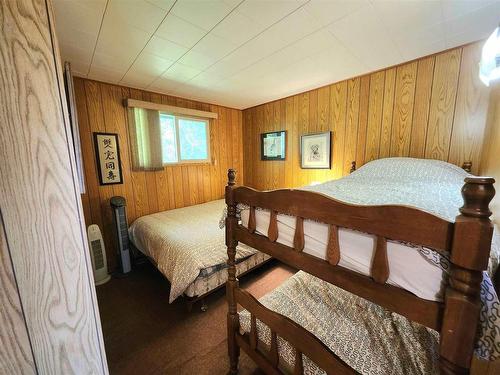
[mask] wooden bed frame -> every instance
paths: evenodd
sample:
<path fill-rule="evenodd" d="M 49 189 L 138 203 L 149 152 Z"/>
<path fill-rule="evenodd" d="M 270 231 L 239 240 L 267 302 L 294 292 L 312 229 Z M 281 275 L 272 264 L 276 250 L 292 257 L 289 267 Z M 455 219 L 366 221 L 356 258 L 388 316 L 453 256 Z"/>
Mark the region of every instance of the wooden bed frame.
<path fill-rule="evenodd" d="M 462 192 L 464 203 L 454 224 L 415 208 L 394 205 L 376 206 L 361 206 L 346 204 L 319 193 L 297 190 L 281 190 L 262 192 L 246 187 L 235 187 L 235 170 L 229 169 L 225 195 L 228 211 L 226 222 L 226 242 L 228 254 L 228 271 L 227 292 L 228 308 L 227 321 L 230 374 L 237 374 L 240 348 L 244 350 L 266 374 L 281 374 L 277 342 L 278 334 L 295 348 L 294 375 L 303 374 L 302 354 L 307 356 L 328 374 L 356 373 L 315 336 L 288 318 L 264 307 L 249 293 L 239 288 L 235 272 L 235 255 L 238 242 L 242 242 L 291 266 L 300 269 L 416 322 L 440 332 L 439 366 L 442 374 L 469 374 L 480 310 L 480 286 L 483 270 L 487 269 L 493 229 L 488 206 L 495 193 L 493 177 L 466 177 Z M 404 241 L 428 247 L 440 252 L 447 251 L 451 254 L 451 271 L 444 302 L 435 302 L 422 299 L 405 290 L 385 283 L 390 273 L 387 255 L 387 239 Z M 370 278 L 337 265 L 340 258 L 338 227 L 348 228 L 376 235 L 375 253 Z M 329 224 L 327 261 L 304 253 L 304 231 L 303 221 L 307 219 Z M 293 248 L 278 243 L 277 213 L 296 216 L 296 225 Z M 271 212 L 267 238 L 255 232 L 255 207 L 267 209 Z M 258 344 L 256 318 L 271 329 L 270 351 Z M 251 328 L 248 334 L 240 334 L 237 304 L 251 312 Z M 236 208 L 239 202 L 250 207 L 248 229 L 239 224 Z"/>

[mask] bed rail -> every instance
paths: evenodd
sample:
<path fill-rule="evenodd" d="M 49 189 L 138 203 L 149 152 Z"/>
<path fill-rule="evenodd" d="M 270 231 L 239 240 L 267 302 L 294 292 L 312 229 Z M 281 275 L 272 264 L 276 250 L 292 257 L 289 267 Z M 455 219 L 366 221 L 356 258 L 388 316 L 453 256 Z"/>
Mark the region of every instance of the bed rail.
<path fill-rule="evenodd" d="M 289 342 L 294 344 L 295 352 L 295 361 L 293 375 L 299 375 L 303 374 L 303 359 L 302 354 L 305 353 L 310 359 L 316 363 L 329 374 L 333 374 L 338 375 L 355 373 L 352 369 L 333 353 L 330 349 L 311 333 L 296 323 L 284 316 L 268 309 L 259 302 L 249 293 L 240 289 L 236 289 L 235 296 L 237 303 L 251 313 L 251 326 L 249 334 L 236 334 L 236 342 L 267 372 L 271 374 L 281 374 L 279 368 L 278 341 L 277 337 L 278 335 Z M 271 330 L 271 342 L 268 350 L 260 348 L 256 321 L 257 317 L 261 321 Z"/>
<path fill-rule="evenodd" d="M 228 248 L 228 273 L 227 294 L 229 306 L 228 317 L 228 339 L 231 373 L 237 374 L 237 362 L 241 338 L 236 338 L 239 324 L 236 305 L 242 298 L 235 275 L 235 263 L 236 244 L 240 241 L 266 253 L 294 267 L 298 268 L 415 321 L 441 332 L 440 365 L 443 374 L 458 374 L 469 373 L 480 307 L 479 291 L 483 270 L 487 269 L 493 227 L 489 219 L 490 213 L 488 205 L 495 193 L 492 178 L 468 177 L 462 190 L 464 204 L 454 224 L 433 215 L 411 207 L 399 206 L 359 206 L 347 204 L 318 193 L 298 190 L 282 190 L 262 192 L 246 187 L 235 187 L 235 170 L 229 170 L 226 191 L 226 202 L 228 206 L 228 216 L 226 220 L 226 244 Z M 402 289 L 386 284 L 390 272 L 387 256 L 387 239 L 404 241 L 451 253 L 451 272 L 444 303 L 426 301 Z M 376 235 L 375 253 L 370 278 L 338 266 L 340 255 L 338 236 L 338 227 L 353 229 Z M 329 236 L 326 260 L 303 253 L 304 243 L 303 220 L 315 220 L 329 225 Z M 276 242 L 279 235 L 277 221 L 278 213 L 296 216 L 296 225 L 293 248 Z M 255 208 L 267 209 L 271 213 L 267 237 L 255 233 Z M 247 229 L 238 223 L 236 207 L 239 202 L 250 206 L 249 220 Z M 260 319 L 261 308 L 253 305 L 248 310 Z"/>

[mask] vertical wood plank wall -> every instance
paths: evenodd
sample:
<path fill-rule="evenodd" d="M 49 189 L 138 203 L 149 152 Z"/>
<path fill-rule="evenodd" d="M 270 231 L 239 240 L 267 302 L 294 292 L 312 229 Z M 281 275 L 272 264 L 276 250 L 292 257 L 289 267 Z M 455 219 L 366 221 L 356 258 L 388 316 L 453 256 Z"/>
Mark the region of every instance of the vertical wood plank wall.
<path fill-rule="evenodd" d="M 460 165 L 465 161 L 473 161 L 473 173 L 478 173 L 487 114 L 489 90 L 479 81 L 477 70 L 482 43 L 478 42 L 387 69 L 247 109 L 243 111 L 244 163 L 245 184 L 258 189 L 271 189 L 304 185 L 340 177 L 349 173 L 351 161 L 356 161 L 358 167 L 371 160 L 392 156 L 405 156 L 438 159 Z M 328 170 L 305 170 L 300 168 L 300 135 L 325 131 L 333 131 L 332 169 Z M 260 161 L 260 133 L 287 129 L 287 157 L 285 161 Z"/>
<path fill-rule="evenodd" d="M 0 68 L 2 79 L 0 91 L 0 204 L 1 211 L 0 248 L 0 304 L 0 343 L 0 373 L 75 374 L 108 374 L 94 283 L 84 228 L 82 206 L 76 183 L 75 163 L 62 79 L 59 53 L 53 27 L 54 20 L 50 0 L 0 1 L 2 36 L 0 40 Z"/>
<path fill-rule="evenodd" d="M 243 178 L 242 119 L 242 112 L 238 110 L 109 84 L 79 78 L 75 78 L 74 83 L 86 183 L 86 194 L 82 195 L 86 224 L 98 224 L 102 231 L 107 251 L 108 263 L 111 270 L 116 266 L 115 243 L 113 220 L 109 200 L 112 196 L 120 195 L 126 198 L 129 224 L 141 216 L 165 210 L 187 206 L 222 198 L 227 180 L 227 169 L 234 166 L 239 172 L 239 179 Z M 127 111 L 122 102 L 124 98 L 130 98 L 214 112 L 218 113 L 218 119 L 211 121 L 210 130 L 211 151 L 213 164 L 197 164 L 165 167 L 162 171 L 133 171 L 131 167 L 127 119 Z M 99 186 L 92 132 L 107 132 L 118 133 L 124 183 L 119 185 Z"/>

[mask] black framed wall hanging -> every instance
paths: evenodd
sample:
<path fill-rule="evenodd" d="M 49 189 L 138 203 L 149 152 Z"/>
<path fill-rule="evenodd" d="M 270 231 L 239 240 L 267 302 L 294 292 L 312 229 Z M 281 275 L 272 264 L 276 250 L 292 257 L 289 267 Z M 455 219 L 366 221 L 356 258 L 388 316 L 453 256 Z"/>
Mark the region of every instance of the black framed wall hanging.
<path fill-rule="evenodd" d="M 301 168 L 306 169 L 331 169 L 331 132 L 320 133 L 301 135 Z"/>
<path fill-rule="evenodd" d="M 100 185 L 104 185 L 123 184 L 119 146 L 118 139 L 118 134 L 114 133 L 106 133 L 94 132 L 93 134 L 99 180 Z"/>
<path fill-rule="evenodd" d="M 286 131 L 279 131 L 266 133 L 261 134 L 261 160 L 285 160 L 286 156 Z"/>

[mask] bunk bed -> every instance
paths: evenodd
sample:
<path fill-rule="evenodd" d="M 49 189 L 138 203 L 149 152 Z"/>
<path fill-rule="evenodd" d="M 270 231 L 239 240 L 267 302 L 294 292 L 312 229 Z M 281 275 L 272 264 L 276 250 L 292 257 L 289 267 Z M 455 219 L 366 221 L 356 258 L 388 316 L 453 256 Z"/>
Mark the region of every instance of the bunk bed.
<path fill-rule="evenodd" d="M 433 173 L 412 170 L 433 194 L 421 198 L 425 201 L 441 201 L 444 212 L 418 203 L 404 205 L 405 191 L 401 202 L 394 198 L 395 191 L 388 190 L 381 201 L 368 199 L 355 203 L 356 179 L 363 176 L 364 167 L 339 183 L 332 182 L 330 187 L 338 194 L 344 184 L 345 194 L 340 201 L 316 187 L 299 190 L 281 190 L 261 192 L 245 186 L 235 187 L 235 170 L 229 170 L 226 197 L 228 212 L 226 220 L 226 241 L 229 265 L 227 287 L 228 311 L 228 346 L 231 374 L 237 374 L 239 353 L 242 348 L 268 375 L 291 372 L 295 375 L 306 373 L 340 374 L 361 372 L 372 373 L 377 364 L 364 350 L 363 343 L 374 338 L 351 331 L 353 327 L 341 327 L 343 317 L 361 319 L 360 332 L 371 323 L 385 334 L 385 351 L 394 349 L 397 358 L 398 339 L 402 332 L 408 333 L 406 344 L 435 346 L 432 350 L 423 351 L 429 357 L 416 360 L 410 358 L 396 373 L 431 373 L 468 374 L 475 345 L 479 319 L 484 310 L 480 296 L 483 288 L 492 287 L 490 279 L 484 271 L 497 265 L 499 258 L 489 261 L 493 231 L 488 205 L 495 193 L 492 177 L 475 177 L 445 163 L 438 167 L 451 168 L 452 180 L 437 181 L 452 193 L 456 186 L 456 177 L 466 181 L 461 190 L 463 204 L 446 209 L 448 200 L 438 188 L 432 190 Z M 235 269 L 235 249 L 240 242 L 261 251 L 301 271 L 260 301 L 238 286 Z M 427 252 L 429 262 L 439 263 L 432 277 L 433 289 L 422 297 L 418 297 L 419 282 L 428 281 L 424 264 L 412 264 L 423 273 L 407 270 L 399 272 L 400 280 L 407 276 L 406 284 L 398 282 L 398 268 L 404 267 L 404 257 L 395 260 L 394 253 Z M 371 254 L 356 268 L 342 249 L 346 244 L 344 231 L 351 231 L 360 236 L 372 236 Z M 380 160 L 372 163 L 396 163 L 387 167 L 384 179 L 408 170 L 397 163 L 413 162 L 397 158 L 391 161 Z M 327 226 L 325 238 L 317 238 L 311 230 L 311 223 Z M 491 355 L 498 355 L 498 337 L 493 337 L 493 348 L 482 348 Z M 369 183 L 365 188 L 375 190 L 383 188 L 367 175 Z M 313 251 L 314 242 L 325 245 L 324 251 Z M 408 357 L 408 347 L 403 345 L 399 353 Z M 335 340 L 335 334 L 344 335 L 343 344 Z M 338 350 L 346 341 L 349 345 L 347 350 Z M 493 290 L 495 302 L 498 315 L 498 300 Z M 407 182 L 418 187 L 419 180 Z M 238 313 L 238 304 L 246 310 Z M 387 335 L 387 323 L 393 335 Z M 336 309 L 337 316 L 327 314 Z M 398 357 L 390 366 L 397 366 Z M 352 200 L 347 196 L 352 188 Z M 449 217 L 455 210 L 458 216 Z"/>

